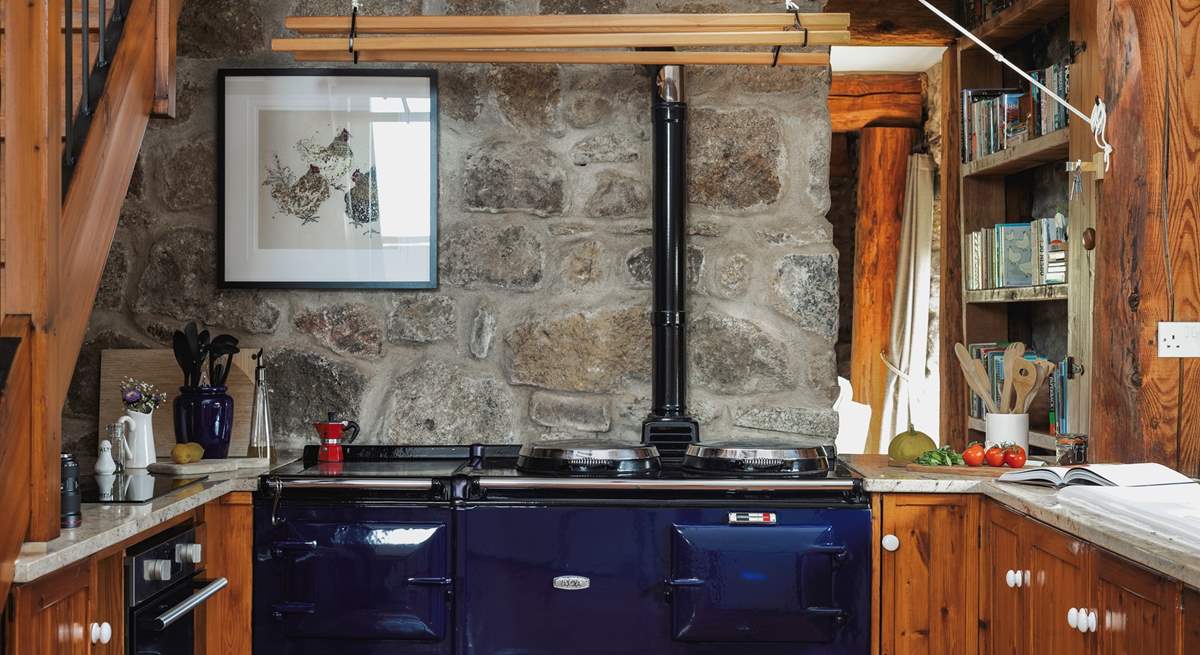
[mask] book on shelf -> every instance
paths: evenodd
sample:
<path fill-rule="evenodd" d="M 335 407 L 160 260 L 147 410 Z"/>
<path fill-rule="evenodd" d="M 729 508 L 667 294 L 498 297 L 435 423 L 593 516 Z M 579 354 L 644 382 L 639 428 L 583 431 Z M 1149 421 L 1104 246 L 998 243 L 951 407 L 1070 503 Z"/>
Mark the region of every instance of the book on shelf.
<path fill-rule="evenodd" d="M 1069 111 L 1040 89 L 1029 83 L 1020 88 L 975 88 L 962 90 L 961 120 L 962 124 L 961 155 L 963 163 L 969 163 L 1006 149 L 1067 127 L 1069 123 Z M 1030 76 L 1064 99 L 1069 96 L 1070 66 L 1064 63 L 1029 72 Z"/>
<path fill-rule="evenodd" d="M 1009 472 L 999 477 L 998 481 L 1030 484 L 1060 488 L 1067 486 L 1080 485 L 1119 487 L 1140 487 L 1181 484 L 1196 484 L 1193 480 L 1163 465 L 1154 463 L 1137 463 L 1133 464 L 1093 464 L 1065 467 L 1041 467 Z"/>
<path fill-rule="evenodd" d="M 967 27 L 972 28 L 976 27 L 999 14 L 1010 7 L 1014 0 L 960 0 L 959 4 L 960 10 L 960 15 L 963 19 Z"/>
<path fill-rule="evenodd" d="M 1067 218 L 1059 212 L 1054 218 L 1036 219 L 1027 223 L 1007 223 L 979 230 L 968 235 L 968 242 L 964 248 L 966 259 L 966 289 L 972 290 L 1023 287 L 1062 284 L 1067 283 Z"/>
<path fill-rule="evenodd" d="M 1055 436 L 1069 432 L 1067 419 L 1068 401 L 1066 390 L 1066 381 L 1070 371 L 1069 360 L 1064 360 L 1056 365 L 1055 371 L 1048 379 L 1049 404 L 1047 408 L 1047 416 L 1050 435 Z M 966 347 L 972 358 L 981 360 L 988 377 L 990 391 L 993 401 L 999 406 L 1005 377 L 1003 358 L 1009 342 L 983 342 L 970 344 Z M 969 402 L 968 413 L 972 418 L 983 419 L 987 412 L 985 401 L 972 391 Z M 1048 359 L 1031 350 L 1026 350 L 1025 359 L 1035 361 Z"/>

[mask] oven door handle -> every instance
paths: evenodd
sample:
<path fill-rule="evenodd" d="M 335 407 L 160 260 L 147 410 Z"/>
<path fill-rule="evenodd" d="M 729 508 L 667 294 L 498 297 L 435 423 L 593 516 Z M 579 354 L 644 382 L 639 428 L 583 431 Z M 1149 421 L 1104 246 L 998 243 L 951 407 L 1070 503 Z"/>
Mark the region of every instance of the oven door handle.
<path fill-rule="evenodd" d="M 188 598 L 151 620 L 149 626 L 152 630 L 162 631 L 191 612 L 208 599 L 228 585 L 228 580 L 223 577 L 210 582 Z"/>

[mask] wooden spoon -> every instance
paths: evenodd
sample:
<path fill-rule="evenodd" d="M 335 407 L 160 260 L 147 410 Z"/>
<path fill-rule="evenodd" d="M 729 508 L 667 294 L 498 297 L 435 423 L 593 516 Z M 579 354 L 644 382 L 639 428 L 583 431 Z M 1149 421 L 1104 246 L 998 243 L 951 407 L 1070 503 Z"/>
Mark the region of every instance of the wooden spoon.
<path fill-rule="evenodd" d="M 1057 367 L 1055 364 L 1047 360 L 1036 360 L 1038 378 L 1033 393 L 1029 396 L 1024 409 L 1024 413 L 1028 413 L 1029 407 L 1032 403 L 1051 375 L 1053 375 Z"/>
<path fill-rule="evenodd" d="M 972 357 L 969 352 L 963 344 L 957 343 L 954 348 L 963 371 L 967 384 L 977 395 L 981 397 L 990 413 L 999 413 L 991 393 L 989 382 L 981 361 Z"/>
<path fill-rule="evenodd" d="M 1002 361 L 1004 373 L 1000 402 L 1001 413 L 1015 413 L 1017 405 L 1012 402 L 1013 385 L 1012 378 L 1017 363 L 1023 359 L 1026 348 L 1022 342 L 1013 342 L 1005 349 Z"/>
<path fill-rule="evenodd" d="M 1018 411 L 1025 413 L 1033 398 L 1039 376 L 1039 367 L 1027 360 L 1022 359 L 1017 361 L 1010 373 L 1012 380 L 1012 386 L 1015 393 L 1014 406 L 1014 414 Z"/>

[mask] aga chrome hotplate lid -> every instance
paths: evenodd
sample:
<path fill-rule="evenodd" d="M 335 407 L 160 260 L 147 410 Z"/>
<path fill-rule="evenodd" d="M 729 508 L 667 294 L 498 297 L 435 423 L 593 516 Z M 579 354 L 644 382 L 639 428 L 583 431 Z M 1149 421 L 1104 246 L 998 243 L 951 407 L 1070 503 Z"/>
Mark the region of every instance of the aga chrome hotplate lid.
<path fill-rule="evenodd" d="M 683 460 L 684 471 L 692 473 L 735 475 L 817 475 L 829 473 L 836 458 L 830 447 L 805 445 L 785 440 L 760 439 L 756 440 L 739 439 L 728 441 L 710 441 L 689 445 Z"/>
<path fill-rule="evenodd" d="M 570 439 L 568 440 L 544 441 L 524 445 L 519 452 L 517 467 L 520 472 L 547 475 L 617 476 L 626 475 L 642 475 L 654 473 L 661 469 L 660 457 L 656 446 L 596 439 Z"/>

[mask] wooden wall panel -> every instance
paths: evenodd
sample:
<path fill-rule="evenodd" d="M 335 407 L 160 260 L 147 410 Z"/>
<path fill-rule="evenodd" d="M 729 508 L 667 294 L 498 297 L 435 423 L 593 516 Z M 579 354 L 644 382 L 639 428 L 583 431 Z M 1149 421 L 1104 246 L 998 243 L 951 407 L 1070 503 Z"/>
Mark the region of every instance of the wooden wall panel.
<path fill-rule="evenodd" d="M 904 207 L 908 159 L 918 131 L 907 128 L 866 128 L 859 134 L 859 172 L 854 277 L 854 327 L 852 341 L 851 381 L 854 388 L 854 401 L 872 405 L 872 419 L 864 453 L 878 452 L 881 441 L 880 429 L 883 401 L 888 371 L 879 356 L 889 345 L 896 272 Z"/>
<path fill-rule="evenodd" d="M 882 2 L 878 0 L 828 0 L 824 12 L 849 12 L 851 16 L 851 45 L 949 45 L 957 35 L 952 28 L 923 6 L 916 2 Z M 933 4 L 953 16 L 956 12 L 956 0 L 933 0 Z"/>
<path fill-rule="evenodd" d="M 1200 319 L 1200 291 L 1197 234 L 1200 165 L 1200 110 L 1194 106 L 1198 88 L 1196 42 L 1200 35 L 1198 0 L 1175 0 L 1148 3 L 1135 0 L 1105 0 L 1097 4 L 1104 96 L 1110 108 L 1109 136 L 1117 157 L 1103 184 L 1098 226 L 1092 378 L 1092 447 L 1095 461 L 1157 461 L 1197 475 L 1200 462 L 1200 406 L 1195 397 L 1200 368 L 1195 362 L 1157 358 L 1156 335 L 1158 321 Z"/>
<path fill-rule="evenodd" d="M 1175 36 L 1169 79 L 1169 98 L 1168 143 L 1166 181 L 1171 282 L 1173 293 L 1173 321 L 1200 321 L 1200 101 L 1200 0 L 1174 0 L 1171 30 Z M 1200 359 L 1181 359 L 1178 448 L 1179 470 L 1200 478 Z"/>

